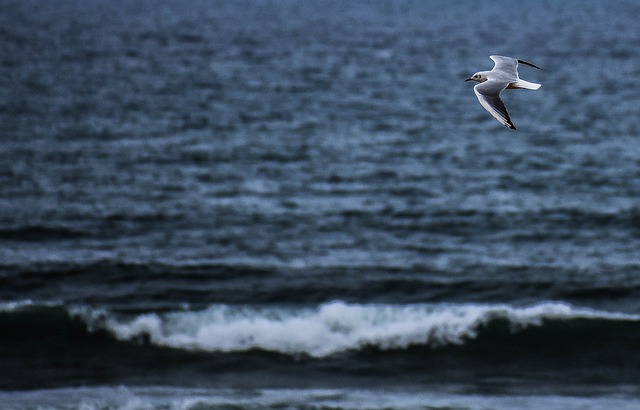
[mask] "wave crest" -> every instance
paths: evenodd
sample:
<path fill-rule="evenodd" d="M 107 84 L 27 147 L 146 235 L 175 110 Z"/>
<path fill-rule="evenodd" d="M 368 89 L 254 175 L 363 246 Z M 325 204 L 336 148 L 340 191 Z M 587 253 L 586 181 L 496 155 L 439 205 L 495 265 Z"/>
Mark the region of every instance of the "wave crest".
<path fill-rule="evenodd" d="M 122 341 L 144 339 L 155 345 L 188 350 L 215 352 L 238 352 L 256 349 L 294 355 L 307 355 L 320 358 L 343 352 L 371 347 L 382 350 L 403 349 L 421 345 L 435 348 L 447 345 L 463 344 L 467 340 L 476 338 L 479 330 L 494 320 L 507 321 L 514 331 L 529 326 L 541 326 L 545 320 L 595 319 L 639 321 L 638 316 L 574 308 L 567 304 L 551 302 L 520 308 L 504 305 L 436 305 L 424 304 L 406 305 L 350 304 L 337 301 L 310 308 L 260 307 L 213 305 L 202 311 L 180 311 L 165 313 L 152 313 L 129 317 L 117 316 L 104 311 L 76 308 L 71 313 L 88 322 L 90 329 L 103 328 Z"/>

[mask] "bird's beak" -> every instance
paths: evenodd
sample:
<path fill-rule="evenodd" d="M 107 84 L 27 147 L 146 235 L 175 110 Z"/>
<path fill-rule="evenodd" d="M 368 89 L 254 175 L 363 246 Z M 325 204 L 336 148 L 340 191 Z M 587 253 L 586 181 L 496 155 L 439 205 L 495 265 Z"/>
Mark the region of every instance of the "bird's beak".
<path fill-rule="evenodd" d="M 467 82 L 473 80 L 472 78 L 468 78 L 464 81 Z"/>

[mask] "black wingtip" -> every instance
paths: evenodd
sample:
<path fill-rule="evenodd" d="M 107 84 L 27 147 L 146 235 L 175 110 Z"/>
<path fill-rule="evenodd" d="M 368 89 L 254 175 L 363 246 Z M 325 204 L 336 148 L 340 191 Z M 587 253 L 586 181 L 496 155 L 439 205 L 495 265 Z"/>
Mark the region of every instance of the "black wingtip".
<path fill-rule="evenodd" d="M 537 69 L 542 70 L 544 70 L 543 69 L 531 63 L 529 63 L 525 61 L 518 59 L 517 58 L 518 63 L 530 66 Z"/>
<path fill-rule="evenodd" d="M 506 122 L 503 124 L 514 131 L 516 128 L 511 119 L 507 110 L 506 111 L 506 107 L 504 107 L 504 113 L 506 116 Z"/>

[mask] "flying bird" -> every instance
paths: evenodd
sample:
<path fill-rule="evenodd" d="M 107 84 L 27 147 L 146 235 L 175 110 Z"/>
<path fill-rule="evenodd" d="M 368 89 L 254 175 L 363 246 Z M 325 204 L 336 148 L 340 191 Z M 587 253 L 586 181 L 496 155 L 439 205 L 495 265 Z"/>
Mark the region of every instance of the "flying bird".
<path fill-rule="evenodd" d="M 500 97 L 501 92 L 506 89 L 522 89 L 535 90 L 539 89 L 542 85 L 522 80 L 518 77 L 518 63 L 533 67 L 540 70 L 541 68 L 533 64 L 514 58 L 496 55 L 489 56 L 496 63 L 491 71 L 480 71 L 464 81 L 476 81 L 480 83 L 474 86 L 474 91 L 481 105 L 494 117 L 501 123 L 510 128 L 515 130 L 516 128 L 511 120 L 504 104 Z"/>

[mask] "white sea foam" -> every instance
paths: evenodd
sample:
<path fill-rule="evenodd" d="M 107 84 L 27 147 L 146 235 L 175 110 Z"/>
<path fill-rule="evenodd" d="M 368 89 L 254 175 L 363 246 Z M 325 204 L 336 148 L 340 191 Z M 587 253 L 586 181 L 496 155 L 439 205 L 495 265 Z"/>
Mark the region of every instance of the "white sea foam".
<path fill-rule="evenodd" d="M 567 304 L 550 302 L 521 308 L 504 305 L 482 305 L 416 304 L 412 305 L 350 304 L 342 302 L 332 302 L 312 308 L 293 308 L 271 307 L 267 308 L 215 305 L 201 311 L 184 311 L 161 314 L 153 313 L 130 317 L 121 317 L 104 312 L 87 309 L 75 309 L 73 313 L 85 319 L 91 326 L 105 328 L 121 341 L 144 337 L 157 345 L 190 350 L 230 352 L 258 349 L 296 355 L 304 354 L 316 357 L 324 357 L 341 352 L 372 346 L 381 349 L 399 349 L 420 345 L 436 347 L 451 344 L 460 344 L 475 337 L 482 326 L 495 319 L 507 320 L 514 328 L 541 325 L 545 319 L 575 319 L 640 320 L 638 316 L 575 308 Z"/>
<path fill-rule="evenodd" d="M 320 408 L 366 410 L 389 409 L 395 408 L 413 410 L 444 408 L 477 410 L 488 408 L 502 410 L 506 409 L 585 410 L 596 409 L 637 410 L 637 396 L 611 386 L 612 394 L 607 391 L 590 391 L 586 396 L 555 394 L 498 395 L 465 393 L 440 388 L 430 389 L 426 387 L 419 390 L 409 389 L 348 389 L 274 389 L 236 390 L 196 388 L 162 387 L 90 387 L 16 391 L 0 391 L 0 400 L 7 409 L 16 410 L 46 409 L 51 410 L 98 410 L 102 409 L 125 410 L 185 410 L 238 408 L 251 410 L 285 408 Z"/>
<path fill-rule="evenodd" d="M 39 301 L 37 302 L 30 299 L 25 299 L 23 300 L 0 302 L 0 312 L 12 312 L 21 310 L 26 309 L 32 307 L 52 307 L 61 306 L 64 304 L 62 302 L 50 301 Z"/>

